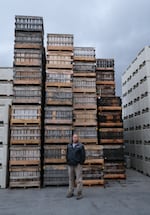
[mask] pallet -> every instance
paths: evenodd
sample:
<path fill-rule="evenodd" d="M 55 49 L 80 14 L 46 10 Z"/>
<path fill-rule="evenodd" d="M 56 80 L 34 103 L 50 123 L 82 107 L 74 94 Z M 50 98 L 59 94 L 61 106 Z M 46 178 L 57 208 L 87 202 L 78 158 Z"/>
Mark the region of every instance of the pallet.
<path fill-rule="evenodd" d="M 96 81 L 96 85 L 106 85 L 107 86 L 108 85 L 115 86 L 115 81 Z"/>
<path fill-rule="evenodd" d="M 48 45 L 47 47 L 47 51 L 65 51 L 72 52 L 73 50 L 73 46 L 52 46 Z"/>
<path fill-rule="evenodd" d="M 20 42 L 16 42 L 14 46 L 14 49 L 40 49 L 41 51 L 42 47 L 42 44 L 36 44 L 30 43 L 24 42 L 26 43 Z"/>
<path fill-rule="evenodd" d="M 31 67 L 35 66 L 40 67 L 42 66 L 42 60 L 40 61 L 39 59 L 39 62 L 35 61 L 31 61 L 33 62 L 26 60 L 23 62 L 14 60 L 14 66 L 22 66 L 20 67 L 25 66 L 29 66 L 27 67 L 33 66 Z"/>
<path fill-rule="evenodd" d="M 71 69 L 71 71 L 73 67 L 71 63 L 69 64 L 71 65 L 59 64 L 48 64 L 47 62 L 46 67 L 46 69 L 55 69 L 53 68 L 58 69 Z"/>
<path fill-rule="evenodd" d="M 115 128 L 115 127 L 122 128 L 123 127 L 123 123 L 121 122 L 101 122 L 97 125 L 99 125 L 99 127 L 104 128 L 110 127 Z"/>
<path fill-rule="evenodd" d="M 98 109 L 98 111 L 102 111 L 100 112 L 105 111 L 111 111 L 118 110 L 122 110 L 122 107 L 120 106 L 99 106 Z"/>
<path fill-rule="evenodd" d="M 84 164 L 90 165 L 99 164 L 104 165 L 104 159 L 100 159 L 96 158 L 98 159 L 86 159 Z"/>
<path fill-rule="evenodd" d="M 10 139 L 10 145 L 40 145 L 41 144 L 41 140 L 40 139 L 38 140 L 31 140 L 33 139 L 29 140 L 18 140 Z"/>
<path fill-rule="evenodd" d="M 22 119 L 13 119 L 11 118 L 10 124 L 11 126 L 14 125 L 18 125 L 16 124 L 23 125 L 33 125 L 34 124 L 41 125 L 41 119 L 34 120 Z"/>
<path fill-rule="evenodd" d="M 24 80 L 20 79 L 16 79 L 16 77 L 13 82 L 15 86 L 16 85 L 40 85 L 41 87 L 42 83 L 40 79 L 39 80 L 33 79 L 22 79 Z"/>
<path fill-rule="evenodd" d="M 41 186 L 41 182 L 39 181 L 31 181 L 33 180 L 29 181 L 27 181 L 21 180 L 23 181 L 16 180 L 18 181 L 10 181 L 9 184 L 9 188 L 25 188 L 23 189 L 30 188 L 40 188 Z"/>
<path fill-rule="evenodd" d="M 95 104 L 73 104 L 74 111 L 75 110 L 82 110 L 80 109 L 87 110 L 96 110 L 97 109 L 97 105 Z"/>
<path fill-rule="evenodd" d="M 91 78 L 95 78 L 96 77 L 96 73 L 94 72 L 88 72 L 84 71 L 86 72 L 82 71 L 82 72 L 74 70 L 73 77 L 86 77 L 87 79 L 87 77 Z"/>
<path fill-rule="evenodd" d="M 75 61 L 88 62 L 94 62 L 97 60 L 93 57 L 87 56 L 88 57 L 84 56 L 86 57 L 78 56 L 74 56 L 74 61 L 77 62 Z"/>
<path fill-rule="evenodd" d="M 124 142 L 124 140 L 122 139 L 101 139 L 100 137 L 99 142 L 100 140 L 100 144 L 104 145 L 107 144 L 105 145 L 110 144 L 123 144 Z"/>
<path fill-rule="evenodd" d="M 46 81 L 45 86 L 48 87 L 52 87 L 65 88 L 63 87 L 70 88 L 68 87 L 72 88 L 72 84 L 70 81 L 70 83 L 56 82 L 52 82 Z"/>
<path fill-rule="evenodd" d="M 96 88 L 83 88 L 85 87 L 81 88 L 77 88 L 73 87 L 73 93 L 95 93 L 96 95 Z"/>

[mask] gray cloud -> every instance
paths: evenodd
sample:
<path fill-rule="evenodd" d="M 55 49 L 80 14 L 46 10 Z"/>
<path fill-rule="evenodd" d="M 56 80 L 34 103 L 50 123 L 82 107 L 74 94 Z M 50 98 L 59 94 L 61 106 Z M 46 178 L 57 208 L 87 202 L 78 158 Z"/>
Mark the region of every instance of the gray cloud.
<path fill-rule="evenodd" d="M 1 12 L 0 15 L 0 27 L 1 31 L 0 38 L 0 66 L 11 66 L 13 61 L 14 29 L 14 15 L 36 15 L 43 16 L 44 20 L 45 34 L 45 39 L 47 33 L 73 33 L 75 46 L 92 46 L 96 48 L 96 55 L 100 58 L 115 58 L 116 81 L 117 95 L 121 95 L 121 75 L 136 56 L 139 51 L 146 45 L 149 45 L 149 40 L 150 30 L 149 26 L 150 14 L 149 12 L 150 4 L 149 0 L 105 0 L 78 0 L 74 1 L 68 0 L 45 0 L 41 1 L 33 0 L 24 0 L 26 1 L 14 0 L 12 1 L 6 0 L 0 3 Z"/>

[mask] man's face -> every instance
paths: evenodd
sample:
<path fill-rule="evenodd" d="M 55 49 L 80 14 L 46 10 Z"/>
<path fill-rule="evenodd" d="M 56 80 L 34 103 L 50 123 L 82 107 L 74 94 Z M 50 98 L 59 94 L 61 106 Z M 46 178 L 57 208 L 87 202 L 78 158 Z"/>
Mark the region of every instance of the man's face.
<path fill-rule="evenodd" d="M 77 135 L 73 135 L 73 142 L 76 143 L 78 142 L 78 136 Z"/>

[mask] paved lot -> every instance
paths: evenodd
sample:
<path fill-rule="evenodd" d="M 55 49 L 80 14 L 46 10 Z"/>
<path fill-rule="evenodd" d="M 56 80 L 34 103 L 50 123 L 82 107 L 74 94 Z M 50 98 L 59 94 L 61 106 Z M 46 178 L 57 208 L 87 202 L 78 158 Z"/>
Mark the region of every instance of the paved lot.
<path fill-rule="evenodd" d="M 66 196 L 67 187 L 48 188 L 40 189 L 23 189 L 19 190 L 1 189 L 0 192 L 0 215 L 65 215 L 126 215 L 150 215 L 150 177 L 145 176 L 135 171 L 131 170 L 127 170 L 128 177 L 126 181 L 113 182 L 109 182 L 105 188 L 97 187 L 89 187 L 84 188 L 84 199 L 78 200 L 74 197 L 70 199 L 66 199 L 65 194 Z"/>

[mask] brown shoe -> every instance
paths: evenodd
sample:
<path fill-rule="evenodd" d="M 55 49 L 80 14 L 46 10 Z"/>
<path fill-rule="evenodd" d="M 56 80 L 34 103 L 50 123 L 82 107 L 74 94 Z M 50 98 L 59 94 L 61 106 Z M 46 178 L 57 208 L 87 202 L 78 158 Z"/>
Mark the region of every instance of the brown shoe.
<path fill-rule="evenodd" d="M 69 198 L 73 197 L 75 195 L 72 193 L 67 193 L 66 197 Z"/>
<path fill-rule="evenodd" d="M 77 196 L 76 199 L 79 200 L 83 198 L 82 193 L 80 191 L 78 194 L 77 192 Z"/>

